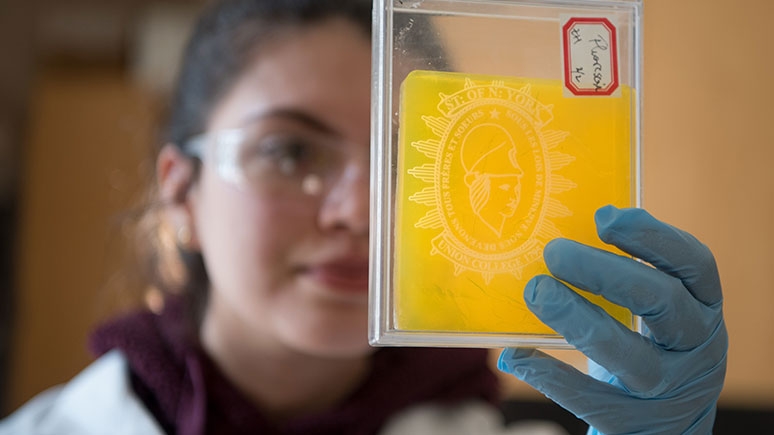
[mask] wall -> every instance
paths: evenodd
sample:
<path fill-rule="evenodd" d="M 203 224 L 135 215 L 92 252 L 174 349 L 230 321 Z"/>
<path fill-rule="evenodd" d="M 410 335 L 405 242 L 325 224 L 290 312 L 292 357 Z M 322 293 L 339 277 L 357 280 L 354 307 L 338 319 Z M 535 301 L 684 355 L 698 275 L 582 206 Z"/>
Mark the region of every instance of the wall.
<path fill-rule="evenodd" d="M 119 275 L 123 244 L 128 243 L 123 220 L 131 215 L 131 207 L 153 167 L 144 159 L 150 155 L 157 111 L 150 103 L 148 90 L 163 88 L 176 73 L 176 60 L 195 11 L 202 5 L 198 0 L 72 0 L 64 3 L 53 0 L 11 0 L 0 3 L 0 45 L 6 61 L 0 71 L 0 210 L 1 271 L 0 290 L 0 417 L 43 389 L 69 379 L 92 359 L 86 349 L 86 335 L 95 323 L 114 311 L 136 302 L 139 291 L 130 276 Z M 19 180 L 10 209 L 5 202 L 8 179 Z"/>
<path fill-rule="evenodd" d="M 774 156 L 774 130 L 770 127 L 774 114 L 774 90 L 769 84 L 774 65 L 769 19 L 774 15 L 774 3 L 763 0 L 727 1 L 647 1 L 645 15 L 653 20 L 646 26 L 645 123 L 645 194 L 647 207 L 665 219 L 691 231 L 713 249 L 720 269 L 725 297 L 725 312 L 731 340 L 727 384 L 722 397 L 725 401 L 756 406 L 774 406 L 774 374 L 771 363 L 774 359 L 774 324 L 769 322 L 774 301 L 774 285 L 767 276 L 774 266 L 774 172 L 771 167 Z"/>
<path fill-rule="evenodd" d="M 108 68 L 50 70 L 38 79 L 31 100 L 30 133 L 25 147 L 16 255 L 17 284 L 14 337 L 10 365 L 9 407 L 14 408 L 37 392 L 71 377 L 88 363 L 91 357 L 86 348 L 86 337 L 93 324 L 120 307 L 118 301 L 130 298 L 131 294 L 120 292 L 119 262 L 123 260 L 120 247 L 127 242 L 122 225 L 152 167 L 145 164 L 145 157 L 149 156 L 154 118 L 146 95 L 129 85 L 119 70 Z"/>

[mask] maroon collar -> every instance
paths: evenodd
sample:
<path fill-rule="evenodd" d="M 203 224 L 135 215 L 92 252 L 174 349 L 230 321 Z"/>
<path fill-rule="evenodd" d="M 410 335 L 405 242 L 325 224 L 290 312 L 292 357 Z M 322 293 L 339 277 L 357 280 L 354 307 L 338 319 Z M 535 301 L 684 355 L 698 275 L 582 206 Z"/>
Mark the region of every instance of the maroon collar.
<path fill-rule="evenodd" d="M 372 373 L 353 394 L 337 406 L 324 412 L 301 417 L 278 427 L 268 422 L 257 408 L 229 383 L 186 330 L 180 303 L 170 301 L 161 316 L 145 311 L 129 314 L 99 328 L 92 335 L 90 345 L 96 356 L 116 348 L 123 351 L 129 361 L 134 389 L 165 430 L 169 433 L 188 435 L 211 433 L 224 434 L 258 433 L 265 434 L 343 434 L 362 435 L 376 433 L 389 417 L 410 406 L 428 402 L 453 402 L 477 397 L 495 404 L 498 394 L 496 375 L 489 369 L 486 350 L 473 349 L 423 348 L 381 348 L 375 352 Z"/>

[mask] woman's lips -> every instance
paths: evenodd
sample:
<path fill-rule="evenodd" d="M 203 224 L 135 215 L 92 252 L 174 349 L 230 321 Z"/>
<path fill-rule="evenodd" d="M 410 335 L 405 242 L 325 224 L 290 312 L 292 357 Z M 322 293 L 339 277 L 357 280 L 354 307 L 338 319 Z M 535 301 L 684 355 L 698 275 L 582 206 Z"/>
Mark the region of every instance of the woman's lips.
<path fill-rule="evenodd" d="M 352 261 L 344 261 L 332 263 L 320 264 L 311 267 L 307 270 L 311 278 L 329 288 L 336 291 L 351 292 L 359 292 L 366 293 L 368 289 L 368 261 L 354 260 Z"/>

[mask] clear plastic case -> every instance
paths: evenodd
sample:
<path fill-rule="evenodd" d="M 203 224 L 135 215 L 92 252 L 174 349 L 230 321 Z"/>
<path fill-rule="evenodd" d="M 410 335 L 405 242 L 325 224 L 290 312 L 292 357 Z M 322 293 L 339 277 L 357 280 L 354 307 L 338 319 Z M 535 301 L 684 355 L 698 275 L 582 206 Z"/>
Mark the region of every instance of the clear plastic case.
<path fill-rule="evenodd" d="M 530 277 L 548 272 L 542 257 L 543 246 L 558 236 L 610 250 L 597 236 L 593 220 L 594 210 L 607 204 L 623 207 L 640 207 L 641 34 L 642 2 L 638 0 L 531 0 L 431 0 L 421 1 L 377 0 L 374 4 L 372 130 L 371 278 L 369 339 L 372 345 L 479 347 L 525 346 L 551 348 L 572 347 L 559 335 L 537 319 L 526 307 L 521 294 Z M 633 330 L 639 330 L 639 319 L 624 308 L 575 289 Z"/>

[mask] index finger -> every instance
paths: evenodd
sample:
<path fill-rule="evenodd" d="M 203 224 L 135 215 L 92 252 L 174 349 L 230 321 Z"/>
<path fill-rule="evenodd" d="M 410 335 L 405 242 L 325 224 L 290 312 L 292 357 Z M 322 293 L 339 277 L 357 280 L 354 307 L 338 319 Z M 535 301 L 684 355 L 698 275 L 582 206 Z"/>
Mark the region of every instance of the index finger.
<path fill-rule="evenodd" d="M 713 306 L 722 302 L 721 285 L 714 257 L 708 247 L 688 233 L 658 220 L 643 209 L 621 209 L 611 206 L 605 206 L 596 211 L 595 219 L 599 236 L 605 242 L 611 244 L 632 255 L 651 264 L 661 271 L 679 279 L 695 298 L 708 306 Z"/>

